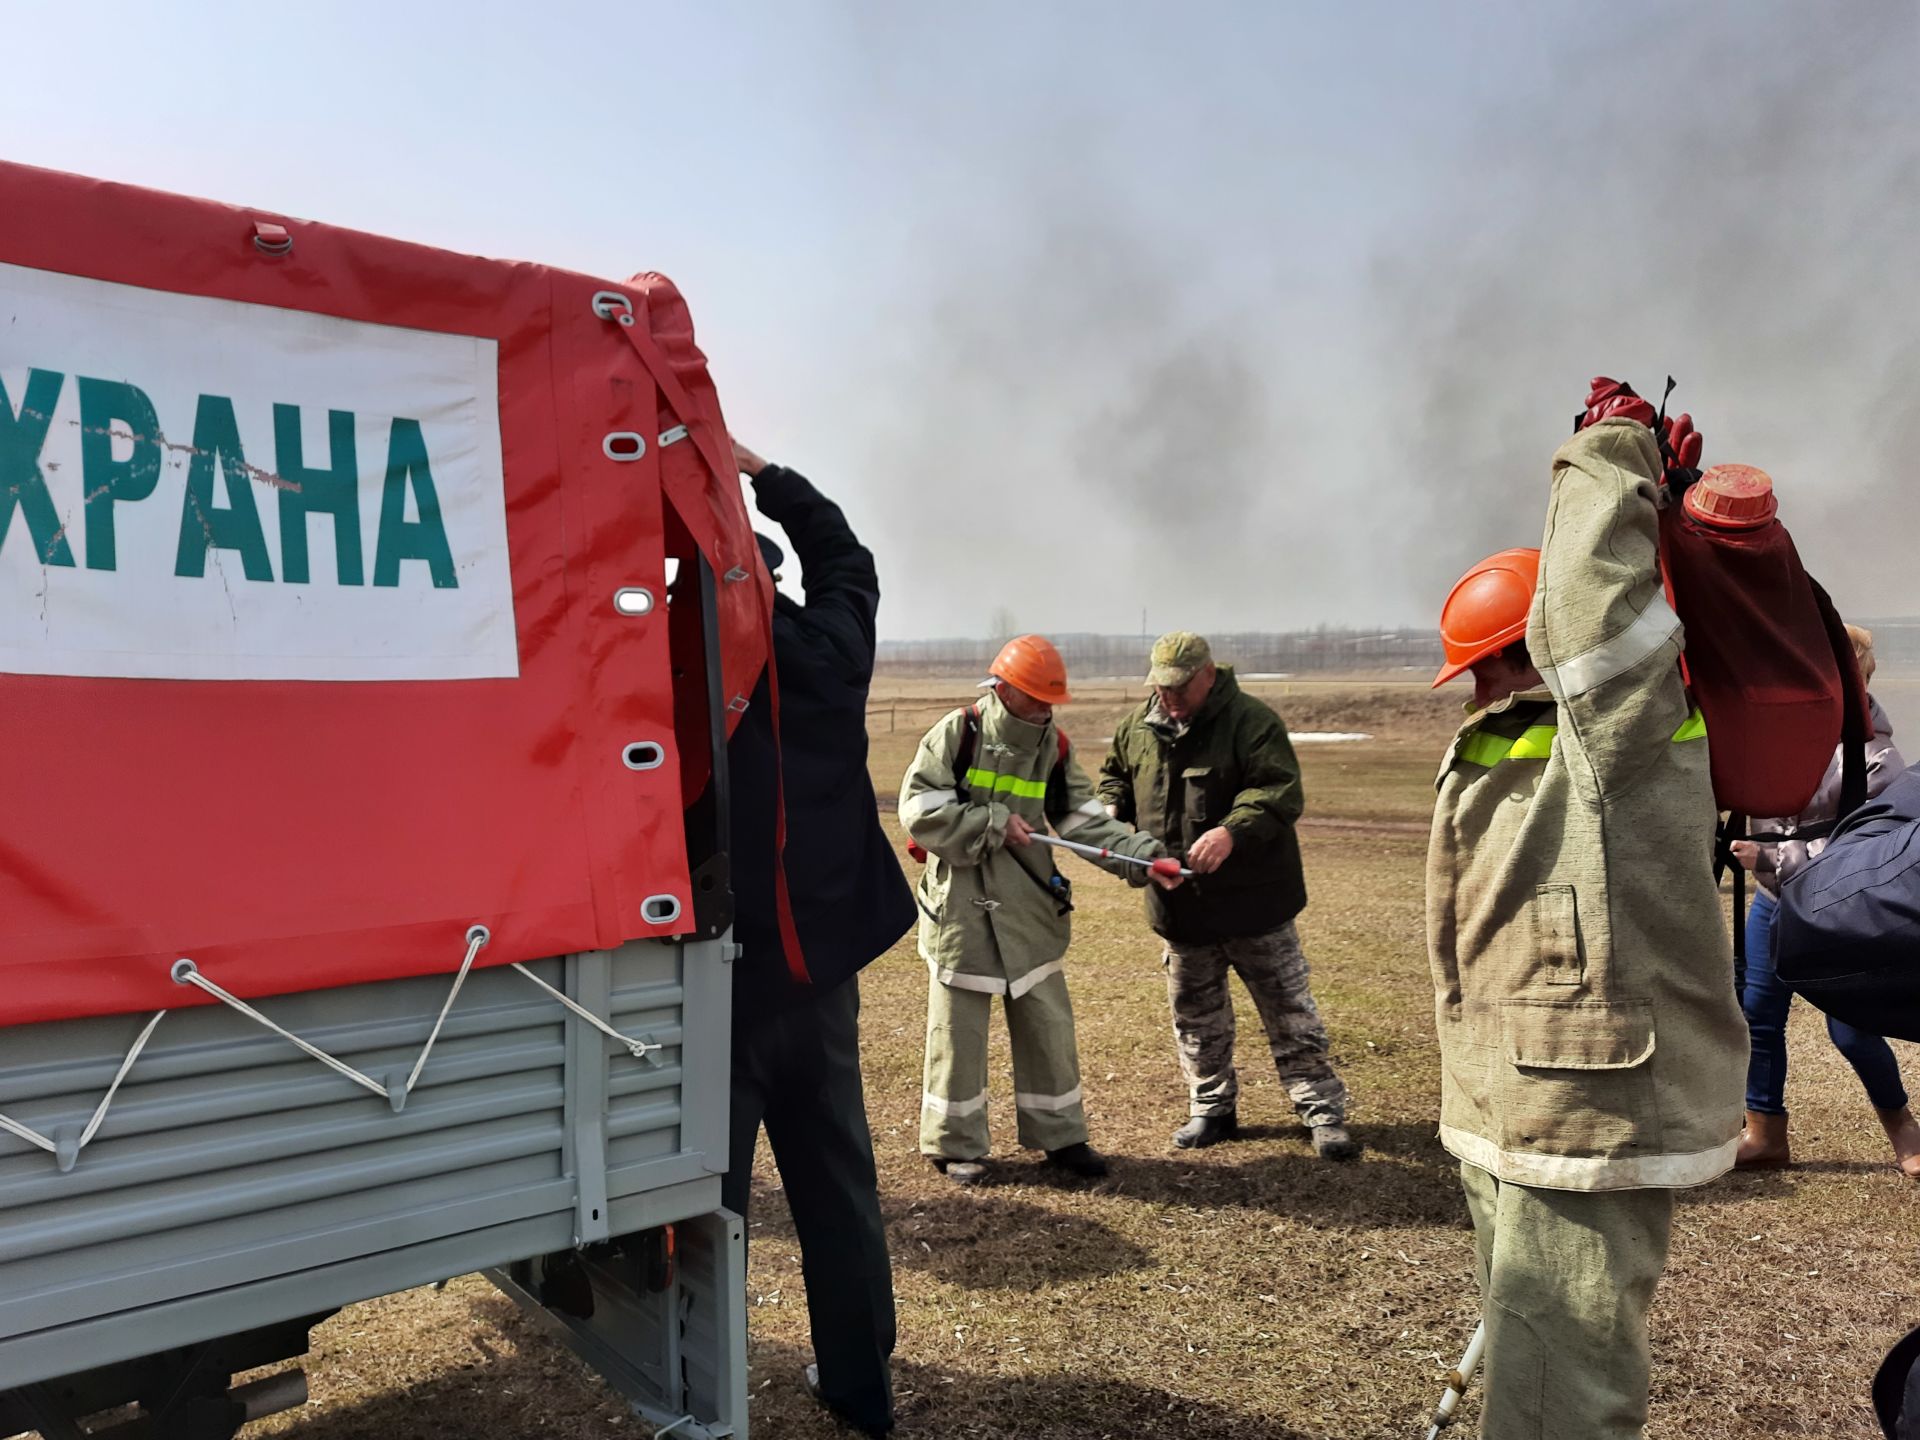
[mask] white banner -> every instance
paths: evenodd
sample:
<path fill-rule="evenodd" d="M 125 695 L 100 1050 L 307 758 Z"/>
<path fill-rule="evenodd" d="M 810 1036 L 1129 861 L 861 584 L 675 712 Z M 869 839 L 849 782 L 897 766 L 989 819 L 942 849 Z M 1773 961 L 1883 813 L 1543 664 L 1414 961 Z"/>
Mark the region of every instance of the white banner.
<path fill-rule="evenodd" d="M 492 340 L 360 323 L 278 308 L 155 291 L 0 264 L 0 672 L 216 680 L 417 680 L 517 676 L 518 668 L 497 402 L 497 344 Z"/>

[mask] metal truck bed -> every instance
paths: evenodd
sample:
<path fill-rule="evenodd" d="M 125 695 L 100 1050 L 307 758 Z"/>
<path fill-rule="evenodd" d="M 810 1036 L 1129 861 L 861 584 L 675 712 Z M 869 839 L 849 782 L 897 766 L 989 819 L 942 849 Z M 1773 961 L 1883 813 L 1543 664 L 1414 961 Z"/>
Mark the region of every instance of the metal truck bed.
<path fill-rule="evenodd" d="M 219 1004 L 168 1013 L 125 1080 L 97 1136 L 65 1173 L 50 1153 L 0 1133 L 0 1393 L 279 1324 L 412 1286 L 705 1217 L 682 1244 L 684 1275 L 668 1299 L 634 1298 L 676 1364 L 636 1355 L 616 1381 L 661 1422 L 694 1416 L 676 1435 L 744 1435 L 744 1323 L 739 1222 L 717 1215 L 726 1150 L 730 970 L 728 941 L 648 941 L 527 967 L 625 1035 L 664 1047 L 638 1059 L 509 966 L 471 972 L 414 1091 L 398 1111 L 247 1018 Z M 0 1111 L 54 1140 L 77 1138 L 147 1017 L 121 1015 L 0 1030 Z M 445 975 L 284 996 L 258 1004 L 274 1021 L 379 1081 L 404 1083 L 449 991 Z M 594 1282 L 605 1290 L 620 1270 L 617 1249 L 595 1251 Z"/>

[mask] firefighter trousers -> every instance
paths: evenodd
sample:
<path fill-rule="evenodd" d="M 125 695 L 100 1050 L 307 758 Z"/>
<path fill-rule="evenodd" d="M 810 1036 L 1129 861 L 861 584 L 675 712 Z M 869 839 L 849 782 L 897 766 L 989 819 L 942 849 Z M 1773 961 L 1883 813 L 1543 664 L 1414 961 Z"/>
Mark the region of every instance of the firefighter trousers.
<path fill-rule="evenodd" d="M 920 1144 L 923 1154 L 961 1160 L 977 1160 L 988 1153 L 988 1029 L 994 993 L 950 985 L 931 977 Z M 1011 1047 L 1019 1144 L 1031 1148 L 1055 1150 L 1087 1140 L 1073 1014 L 1063 971 L 1055 967 L 1027 991 L 1004 996 Z"/>
<path fill-rule="evenodd" d="M 1672 1190 L 1646 1189 L 1591 1192 L 1542 1189 L 1501 1181 L 1476 1166 L 1462 1164 L 1462 1180 L 1476 1233 L 1483 1316 L 1487 1330 L 1481 1429 L 1482 1440 L 1640 1440 L 1648 1413 L 1650 1362 L 1647 1314 L 1667 1256 L 1674 1202 Z"/>
<path fill-rule="evenodd" d="M 722 1204 L 744 1217 L 748 1214 L 754 1151 L 760 1126 L 764 1122 L 802 1253 L 803 1277 L 822 1398 L 837 1414 L 876 1432 L 892 1425 L 894 1412 L 890 1360 L 897 1338 L 891 1267 L 877 1190 L 875 1159 L 865 1106 L 859 1054 L 857 980 L 851 978 L 822 994 L 735 1032 L 731 1073 L 729 1170 L 723 1181 Z"/>

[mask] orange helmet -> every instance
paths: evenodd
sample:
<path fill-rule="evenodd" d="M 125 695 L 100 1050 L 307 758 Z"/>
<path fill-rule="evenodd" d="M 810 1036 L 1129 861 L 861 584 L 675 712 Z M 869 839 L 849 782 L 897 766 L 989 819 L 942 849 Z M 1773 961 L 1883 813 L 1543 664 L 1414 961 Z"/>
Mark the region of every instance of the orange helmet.
<path fill-rule="evenodd" d="M 1446 661 L 1433 683 L 1435 689 L 1482 660 L 1496 654 L 1525 635 L 1529 610 L 1538 579 L 1540 550 L 1517 547 L 1494 554 L 1473 567 L 1452 587 L 1443 607 L 1440 629 Z"/>
<path fill-rule="evenodd" d="M 989 674 L 1036 700 L 1051 705 L 1069 704 L 1066 666 L 1058 651 L 1051 642 L 1039 635 L 1022 635 L 1008 641 L 989 667 Z"/>

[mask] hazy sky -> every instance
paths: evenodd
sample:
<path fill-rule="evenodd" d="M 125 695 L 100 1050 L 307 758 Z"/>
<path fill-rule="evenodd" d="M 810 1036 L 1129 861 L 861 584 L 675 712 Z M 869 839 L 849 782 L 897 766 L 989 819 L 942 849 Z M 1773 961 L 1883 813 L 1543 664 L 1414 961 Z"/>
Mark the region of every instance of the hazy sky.
<path fill-rule="evenodd" d="M 736 433 L 838 496 L 881 559 L 886 636 L 982 635 L 1002 608 L 1025 629 L 1247 629 L 1431 623 L 1449 581 L 1488 549 L 1539 541 L 1548 463 L 1593 372 L 1625 373 L 1646 390 L 1673 372 L 1715 458 L 1769 468 L 1805 558 L 1854 615 L 1920 614 L 1914 469 L 1920 429 L 1920 5 L 1899 3 L 1627 5 L 891 4 L 70 4 L 0 3 L 10 62 L 0 97 L 0 155 L 494 255 L 528 258 L 615 277 L 658 268 L 686 291 Z"/>

